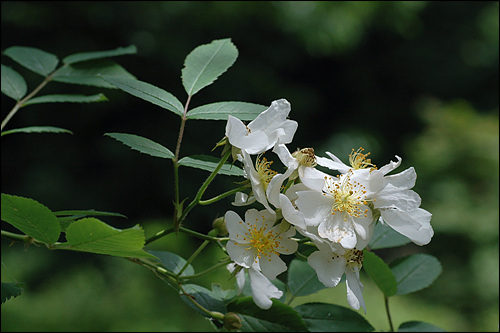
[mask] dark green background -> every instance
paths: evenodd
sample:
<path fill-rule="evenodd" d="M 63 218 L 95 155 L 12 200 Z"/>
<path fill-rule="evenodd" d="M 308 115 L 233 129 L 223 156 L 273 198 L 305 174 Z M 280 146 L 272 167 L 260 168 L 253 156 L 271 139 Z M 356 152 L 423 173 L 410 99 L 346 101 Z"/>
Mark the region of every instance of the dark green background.
<path fill-rule="evenodd" d="M 240 53 L 234 65 L 212 85 L 199 92 L 192 100 L 191 107 L 219 101 L 243 101 L 267 105 L 278 98 L 285 98 L 293 105 L 290 117 L 300 124 L 289 149 L 313 147 L 320 156 L 329 150 L 345 161 L 352 148 L 365 147 L 378 167 L 399 155 L 404 159 L 399 171 L 413 165 L 419 175 L 415 189 L 422 197 L 422 207 L 433 213 L 432 223 L 436 233 L 429 246 L 411 246 L 377 253 L 388 261 L 405 254 L 419 252 L 432 254 L 442 262 L 444 272 L 430 288 L 396 302 L 394 321 L 419 320 L 430 322 L 447 330 L 498 331 L 498 94 L 499 2 L 267 2 L 175 2 L 46 2 L 2 1 L 2 51 L 11 46 L 32 46 L 62 57 L 79 52 L 107 50 L 135 44 L 139 52 L 114 59 L 140 80 L 161 87 L 185 102 L 187 97 L 180 79 L 184 58 L 195 46 L 230 37 Z M 5 129 L 39 125 L 56 126 L 71 130 L 74 134 L 14 134 L 2 138 L 2 192 L 36 199 L 53 210 L 92 209 L 123 213 L 128 219 L 102 219 L 120 229 L 140 223 L 148 236 L 168 225 L 172 214 L 173 182 L 171 162 L 133 151 L 103 134 L 109 132 L 133 133 L 152 139 L 174 151 L 180 120 L 172 113 L 120 91 L 54 83 L 49 84 L 40 95 L 55 93 L 105 94 L 111 101 L 97 104 L 39 104 L 21 110 Z M 171 289 L 137 266 L 120 259 L 74 253 L 53 252 L 32 247 L 25 251 L 21 245 L 2 240 L 2 280 L 27 282 L 23 295 L 2 305 L 2 330 L 94 331 L 147 330 L 206 330 L 210 325 L 178 299 Z M 207 154 L 224 134 L 225 122 L 188 121 L 180 155 Z M 195 208 L 186 225 L 202 232 L 208 231 L 214 218 L 233 208 L 229 199 L 208 207 Z M 208 173 L 184 167 L 181 171 L 181 197 L 192 197 Z M 199 243 L 194 239 L 173 237 L 153 245 L 155 249 L 169 250 L 187 257 Z M 11 66 L 25 77 L 29 92 L 42 80 L 3 55 L 2 64 Z M 207 198 L 232 188 L 234 179 L 221 175 L 207 191 Z M 376 298 L 372 308 L 367 300 L 369 321 L 383 302 L 366 281 L 365 299 Z M 197 269 L 209 266 L 221 253 L 209 248 Z M 224 271 L 198 283 L 207 285 L 218 279 L 231 286 Z M 15 103 L 2 95 L 2 120 Z M 340 286 L 341 300 L 318 295 L 338 305 L 345 301 L 345 286 Z M 377 328 L 388 330 L 384 318 Z"/>

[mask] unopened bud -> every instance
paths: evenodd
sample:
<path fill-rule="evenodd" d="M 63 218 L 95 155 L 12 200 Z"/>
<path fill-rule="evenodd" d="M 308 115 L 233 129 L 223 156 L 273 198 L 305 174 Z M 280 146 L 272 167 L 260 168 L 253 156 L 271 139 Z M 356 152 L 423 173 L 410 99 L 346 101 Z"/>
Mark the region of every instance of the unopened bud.
<path fill-rule="evenodd" d="M 217 235 L 220 236 L 227 236 L 228 234 L 228 232 L 225 225 L 225 221 L 224 217 L 217 217 L 213 222 L 213 229 L 217 231 Z"/>
<path fill-rule="evenodd" d="M 223 324 L 226 329 L 231 330 L 237 330 L 241 328 L 242 326 L 240 317 L 235 313 L 231 312 L 228 312 L 224 317 Z"/>

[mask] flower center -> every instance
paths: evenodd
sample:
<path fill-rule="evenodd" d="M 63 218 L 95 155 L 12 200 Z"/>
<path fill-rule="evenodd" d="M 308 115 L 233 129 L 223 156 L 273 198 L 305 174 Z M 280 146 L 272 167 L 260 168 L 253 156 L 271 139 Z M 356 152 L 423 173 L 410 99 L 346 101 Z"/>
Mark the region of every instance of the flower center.
<path fill-rule="evenodd" d="M 340 176 L 340 180 L 336 180 L 332 177 L 325 177 L 325 183 L 326 191 L 325 195 L 330 194 L 334 200 L 330 213 L 334 214 L 337 212 L 345 212 L 351 216 L 358 218 L 363 216 L 367 216 L 368 209 L 361 211 L 361 206 L 367 204 L 366 193 L 365 187 L 361 184 L 355 181 L 351 182 L 352 171 L 350 169 L 347 174 Z M 347 216 L 344 216 L 344 220 L 347 220 Z"/>
<path fill-rule="evenodd" d="M 317 164 L 316 159 L 313 148 L 304 148 L 294 152 L 292 155 L 295 159 L 296 158 L 300 165 L 302 165 L 310 167 L 315 167 Z"/>
<path fill-rule="evenodd" d="M 363 251 L 359 250 L 355 249 L 348 249 L 343 255 L 346 260 L 347 265 L 351 267 L 352 268 L 356 267 L 360 269 L 361 269 L 364 256 Z"/>
<path fill-rule="evenodd" d="M 264 157 L 262 157 L 262 154 L 257 157 L 256 166 L 256 171 L 257 171 L 259 175 L 265 190 L 267 190 L 268 185 L 271 180 L 277 173 L 277 172 L 270 169 L 271 164 L 272 165 L 273 161 L 269 161 Z"/>
<path fill-rule="evenodd" d="M 363 154 L 364 149 L 361 147 L 355 152 L 353 148 L 352 151 L 349 155 L 349 161 L 351 165 L 354 169 L 358 169 L 369 168 L 376 169 L 375 165 L 371 163 L 371 159 L 367 158 L 371 153 Z"/>
<path fill-rule="evenodd" d="M 278 247 L 282 238 L 278 233 L 276 233 L 272 230 L 266 231 L 264 226 L 259 227 L 255 225 L 250 225 L 248 230 L 243 238 L 244 240 L 249 242 L 251 244 L 244 250 L 251 250 L 252 248 L 256 250 L 255 261 L 256 263 L 258 257 L 259 261 L 263 256 L 267 258 L 271 262 L 271 254 L 277 254 L 279 257 L 279 253 L 274 248 Z M 264 215 L 261 219 L 265 220 Z"/>

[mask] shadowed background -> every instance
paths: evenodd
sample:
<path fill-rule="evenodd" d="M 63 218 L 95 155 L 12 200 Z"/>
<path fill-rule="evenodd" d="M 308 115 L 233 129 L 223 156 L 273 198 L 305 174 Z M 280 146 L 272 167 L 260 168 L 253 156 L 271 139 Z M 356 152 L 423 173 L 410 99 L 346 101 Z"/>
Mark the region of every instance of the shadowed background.
<path fill-rule="evenodd" d="M 498 331 L 498 64 L 499 36 L 498 2 L 286 2 L 194 2 L 46 2 L 2 1 L 2 51 L 11 46 L 34 46 L 62 58 L 73 53 L 114 49 L 121 46 L 136 45 L 138 54 L 113 58 L 138 79 L 167 90 L 184 103 L 187 97 L 180 79 L 184 59 L 195 46 L 230 37 L 240 53 L 234 65 L 213 84 L 194 96 L 190 107 L 221 101 L 243 101 L 266 105 L 279 98 L 286 98 L 292 105 L 290 117 L 300 124 L 289 149 L 312 147 L 323 157 L 328 150 L 345 161 L 352 148 L 364 147 L 378 167 L 401 155 L 403 162 L 396 172 L 414 165 L 418 176 L 415 188 L 422 198 L 422 207 L 432 213 L 435 236 L 429 245 L 422 247 L 411 245 L 378 253 L 388 261 L 405 254 L 419 252 L 432 254 L 442 262 L 443 272 L 431 287 L 411 295 L 393 298 L 394 323 L 420 319 L 450 331 Z M 174 151 L 180 122 L 175 114 L 118 90 L 110 90 L 51 82 L 39 95 L 62 93 L 87 94 L 104 93 L 110 101 L 96 104 L 40 104 L 21 109 L 5 129 L 41 125 L 69 128 L 75 134 L 13 134 L 2 138 L 2 192 L 34 198 L 53 210 L 92 209 L 122 213 L 129 219 L 107 218 L 102 220 L 121 229 L 141 223 L 148 237 L 172 223 L 173 177 L 171 162 L 135 152 L 103 134 L 117 131 L 144 136 Z M 119 258 L 68 252 L 50 252 L 46 249 L 12 244 L 2 238 L 2 282 L 25 282 L 24 294 L 2 305 L 2 331 L 177 331 L 205 331 L 211 325 L 178 299 L 174 291 L 142 268 Z M 224 121 L 188 121 L 180 156 L 220 153 L 210 151 L 224 134 Z M 201 232 L 209 231 L 213 219 L 234 208 L 229 198 L 210 206 L 194 208 L 185 225 Z M 377 329 L 389 329 L 381 311 L 382 296 L 364 275 L 367 317 Z M 187 258 L 200 242 L 187 237 L 174 235 L 152 244 L 152 249 L 173 251 Z M 181 168 L 181 198 L 192 197 L 209 173 L 197 169 Z M 315 295 L 315 299 L 345 305 L 345 285 Z M 206 193 L 207 198 L 232 188 L 236 179 L 220 175 Z M 25 77 L 30 92 L 42 79 L 3 56 L 2 64 L 11 66 Z M 195 266 L 199 272 L 222 256 L 219 250 L 209 247 Z M 232 287 L 227 272 L 217 272 L 196 283 L 209 287 L 213 280 Z M 15 103 L 2 94 L 2 120 Z"/>

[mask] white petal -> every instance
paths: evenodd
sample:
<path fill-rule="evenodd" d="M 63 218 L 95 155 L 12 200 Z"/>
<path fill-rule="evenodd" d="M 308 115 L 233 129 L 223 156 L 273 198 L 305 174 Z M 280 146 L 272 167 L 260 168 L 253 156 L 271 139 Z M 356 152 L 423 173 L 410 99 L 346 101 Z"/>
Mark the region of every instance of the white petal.
<path fill-rule="evenodd" d="M 253 268 L 248 270 L 249 275 L 253 298 L 256 305 L 263 309 L 269 309 L 272 305 L 271 298 L 275 298 L 279 299 L 283 296 L 283 292 L 281 291 L 273 284 L 261 273 Z"/>
<path fill-rule="evenodd" d="M 367 217 L 357 218 L 352 219 L 354 228 L 358 236 L 358 242 L 361 240 L 366 240 L 370 238 L 374 234 L 370 234 L 370 225 L 371 225 L 373 221 L 373 217 L 370 209 L 367 212 Z M 355 247 L 359 249 L 357 246 Z"/>
<path fill-rule="evenodd" d="M 398 161 L 396 162 L 391 161 L 390 163 L 384 166 L 379 169 L 384 175 L 388 173 L 398 167 L 401 163 L 402 159 L 398 156 L 396 154 L 395 158 L 396 157 Z"/>
<path fill-rule="evenodd" d="M 380 210 L 383 220 L 393 229 L 407 237 L 418 245 L 425 245 L 429 243 L 434 233 L 434 232 L 430 224 L 432 214 L 425 210 L 420 208 L 406 212 L 394 209 L 382 209 Z"/>
<path fill-rule="evenodd" d="M 236 280 L 238 288 L 238 295 L 241 294 L 242 290 L 243 290 L 245 282 L 245 271 L 246 270 L 242 269 L 237 273 L 236 274 Z M 233 272 L 237 267 L 240 267 L 233 263 L 231 263 L 226 266 L 226 267 L 230 273 L 234 273 Z"/>
<path fill-rule="evenodd" d="M 279 194 L 279 207 L 281 207 L 283 216 L 287 222 L 300 228 L 306 229 L 304 217 L 302 213 L 294 208 L 289 198 L 283 194 Z"/>
<path fill-rule="evenodd" d="M 333 252 L 327 251 L 316 251 L 311 254 L 308 258 L 308 262 L 311 267 L 316 271 L 319 281 L 323 283 L 326 287 L 333 287 L 337 286 L 341 279 L 345 271 L 346 265 L 344 259 L 333 254 Z"/>
<path fill-rule="evenodd" d="M 254 196 L 250 196 L 250 197 L 245 193 L 241 192 L 237 192 L 235 195 L 235 201 L 231 203 L 235 206 L 244 206 L 249 205 L 256 201 L 255 197 Z"/>
<path fill-rule="evenodd" d="M 420 206 L 421 202 L 421 198 L 417 193 L 412 190 L 392 190 L 384 189 L 376 194 L 376 200 L 374 203 L 374 208 L 395 208 L 399 210 L 406 211 L 414 210 Z"/>
<path fill-rule="evenodd" d="M 276 254 L 272 253 L 269 257 L 263 257 L 259 259 L 260 270 L 268 279 L 273 280 L 280 274 L 287 270 L 287 266 L 280 257 Z"/>
<path fill-rule="evenodd" d="M 316 169 L 311 167 L 299 167 L 299 175 L 301 182 L 309 188 L 316 191 L 321 192 L 325 183 L 325 177 L 332 177 L 327 174 Z"/>
<path fill-rule="evenodd" d="M 240 218 L 238 214 L 233 211 L 227 211 L 224 217 L 225 221 L 226 228 L 229 234 L 230 238 L 234 240 L 243 241 L 242 237 L 243 238 L 246 232 L 248 232 L 248 225 Z"/>
<path fill-rule="evenodd" d="M 322 193 L 314 191 L 298 191 L 297 194 L 298 198 L 295 203 L 299 209 L 303 214 L 305 219 L 306 225 L 316 226 L 324 220 L 325 216 L 331 215 L 331 209 L 333 202 L 331 197 L 322 194 Z"/>
<path fill-rule="evenodd" d="M 329 169 L 338 171 L 342 173 L 347 173 L 348 171 L 351 167 L 345 164 L 339 159 L 334 155 L 329 152 L 325 153 L 331 158 L 329 159 L 317 156 L 316 158 L 318 165 L 320 165 L 329 168 Z"/>
<path fill-rule="evenodd" d="M 359 279 L 359 272 L 355 272 L 350 269 L 346 269 L 346 276 L 347 296 L 347 300 L 350 306 L 354 309 L 359 310 L 360 306 L 364 309 L 366 315 L 366 308 L 364 300 L 362 293 L 363 289 L 363 286 Z"/>
<path fill-rule="evenodd" d="M 253 249 L 248 249 L 248 247 L 244 245 L 237 245 L 234 241 L 230 240 L 226 246 L 227 251 L 230 257 L 234 262 L 243 267 L 248 268 L 252 266 L 254 262 L 255 252 Z"/>
<path fill-rule="evenodd" d="M 384 183 L 386 188 L 404 190 L 413 188 L 415 184 L 417 176 L 415 171 L 413 167 L 411 167 L 397 174 L 393 175 L 386 176 L 384 179 Z"/>

